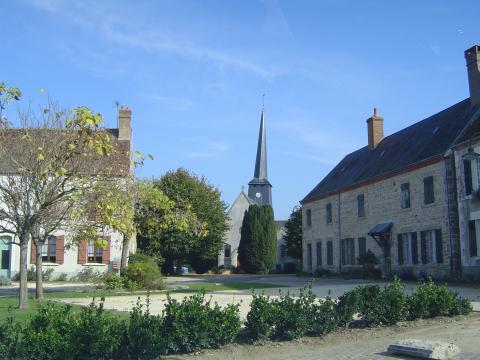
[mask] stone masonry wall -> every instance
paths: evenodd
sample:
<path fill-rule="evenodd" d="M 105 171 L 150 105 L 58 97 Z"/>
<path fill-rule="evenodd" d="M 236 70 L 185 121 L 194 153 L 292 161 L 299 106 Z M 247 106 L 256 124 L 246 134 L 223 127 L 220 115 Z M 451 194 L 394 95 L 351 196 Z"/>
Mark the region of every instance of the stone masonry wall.
<path fill-rule="evenodd" d="M 409 268 L 417 275 L 422 272 L 435 277 L 441 277 L 449 275 L 450 269 L 450 237 L 448 223 L 447 201 L 445 187 L 445 165 L 443 161 L 358 188 L 330 196 L 326 198 L 303 204 L 303 246 L 304 256 L 303 265 L 304 271 L 313 272 L 317 269 L 316 244 L 318 240 L 322 241 L 322 267 L 336 272 L 350 270 L 351 266 L 340 266 L 340 239 L 355 238 L 355 263 L 354 267 L 358 267 L 358 237 L 366 237 L 366 248 L 375 253 L 381 263 L 382 257 L 382 251 L 373 238 L 368 235 L 368 231 L 377 224 L 390 221 L 394 223 L 391 230 L 392 240 L 391 256 L 393 272 L 401 273 Z M 421 264 L 420 239 L 420 231 L 430 230 L 441 229 L 443 245 L 443 264 Z M 397 233 L 417 232 L 419 265 L 398 265 Z M 424 187 L 423 178 L 433 175 L 434 181 L 434 192 L 435 200 L 433 204 L 424 205 Z M 401 206 L 401 183 L 410 183 L 410 195 L 411 207 L 404 210 Z M 360 193 L 365 195 L 365 217 L 358 218 L 357 213 L 357 197 Z M 333 266 L 327 266 L 327 240 L 333 240 Z M 328 203 L 332 203 L 332 224 L 326 224 L 326 207 Z M 308 243 L 312 248 L 312 269 L 308 269 L 307 248 Z M 306 214 L 310 208 L 312 220 L 311 226 L 307 225 Z"/>

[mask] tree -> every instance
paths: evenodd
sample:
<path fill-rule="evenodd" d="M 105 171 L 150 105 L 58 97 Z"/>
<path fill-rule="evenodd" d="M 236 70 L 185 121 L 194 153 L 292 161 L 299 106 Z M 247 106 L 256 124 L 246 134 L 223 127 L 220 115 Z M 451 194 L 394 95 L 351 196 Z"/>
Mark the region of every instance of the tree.
<path fill-rule="evenodd" d="M 155 184 L 167 196 L 174 201 L 179 209 L 191 209 L 203 227 L 203 233 L 193 232 L 188 236 L 182 233 L 169 232 L 165 234 L 166 241 L 180 242 L 184 245 L 182 251 L 173 256 L 165 255 L 167 267 L 176 260 L 187 260 L 197 273 L 204 273 L 217 264 L 217 257 L 224 244 L 225 233 L 228 229 L 228 218 L 226 213 L 227 205 L 222 201 L 220 191 L 208 182 L 205 177 L 199 177 L 182 168 L 174 171 L 170 171 L 163 175 Z"/>
<path fill-rule="evenodd" d="M 85 199 L 91 198 L 97 187 L 105 178 L 98 174 L 107 174 L 111 169 L 103 159 L 113 151 L 109 133 L 101 128 L 102 119 L 100 114 L 96 114 L 86 107 L 78 107 L 70 112 L 60 111 L 50 102 L 37 116 L 31 110 L 19 111 L 19 128 L 10 129 L 6 126 L 0 127 L 0 154 L 5 172 L 0 179 L 0 202 L 3 206 L 0 210 L 0 232 L 12 234 L 14 238 L 13 242 L 20 247 L 20 277 L 19 308 L 28 308 L 26 269 L 27 263 L 28 241 L 32 240 L 36 248 L 41 249 L 50 235 L 76 218 L 75 214 L 79 214 L 79 204 L 86 204 Z M 37 277 L 36 297 L 43 297 L 41 270 L 42 272 L 42 257 L 40 249 L 36 257 Z"/>
<path fill-rule="evenodd" d="M 283 240 L 285 241 L 288 257 L 289 256 L 296 259 L 302 259 L 302 240 L 303 236 L 302 227 L 302 212 L 300 207 L 293 208 L 293 210 L 288 220 L 285 225 L 285 232 L 283 236 Z"/>
<path fill-rule="evenodd" d="M 182 259 L 192 246 L 191 241 L 195 236 L 201 237 L 206 235 L 205 225 L 198 220 L 190 205 L 183 207 L 179 207 L 177 203 L 171 199 L 158 187 L 154 181 L 143 181 L 138 184 L 138 197 L 135 209 L 135 224 L 137 233 L 138 249 L 158 259 Z"/>
<path fill-rule="evenodd" d="M 245 213 L 241 230 L 241 236 L 239 248 L 239 258 L 242 269 L 249 273 L 267 273 L 275 266 L 277 244 L 276 233 L 273 210 L 271 206 L 265 206 L 251 205 Z"/>

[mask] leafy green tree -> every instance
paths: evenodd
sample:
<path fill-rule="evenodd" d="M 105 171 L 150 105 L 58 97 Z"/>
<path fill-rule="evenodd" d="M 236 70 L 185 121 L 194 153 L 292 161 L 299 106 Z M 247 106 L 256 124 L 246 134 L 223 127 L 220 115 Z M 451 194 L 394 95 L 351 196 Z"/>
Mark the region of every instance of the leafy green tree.
<path fill-rule="evenodd" d="M 14 235 L 13 244 L 20 246 L 20 279 L 19 308 L 28 308 L 27 287 L 27 260 L 28 244 L 31 239 L 37 249 L 41 249 L 50 235 L 56 230 L 68 224 L 78 212 L 78 205 L 85 202 L 104 179 L 99 169 L 105 174 L 109 172 L 102 160 L 112 152 L 110 134 L 102 129 L 102 117 L 85 107 L 77 107 L 70 112 L 60 111 L 50 102 L 38 115 L 30 110 L 18 112 L 19 127 L 11 129 L 4 122 L 0 129 L 0 157 L 4 165 L 10 169 L 7 174 L 3 174 L 0 183 L 0 232 Z M 43 296 L 42 281 L 42 260 L 41 251 L 37 251 L 36 263 L 37 277 L 36 295 L 39 299 Z M 2 105 L 20 96 L 18 89 L 8 87 L 1 83 L 0 90 Z"/>
<path fill-rule="evenodd" d="M 275 266 L 277 242 L 273 210 L 271 206 L 265 206 L 251 205 L 245 213 L 241 230 L 241 238 L 239 248 L 239 255 L 240 265 L 247 273 L 267 273 Z"/>
<path fill-rule="evenodd" d="M 221 194 L 219 190 L 208 182 L 205 177 L 199 177 L 185 169 L 180 168 L 175 171 L 170 171 L 163 175 L 155 184 L 166 196 L 175 201 L 179 209 L 190 209 L 196 216 L 203 227 L 203 233 L 191 232 L 189 237 L 182 233 L 174 232 L 165 233 L 166 241 L 184 245 L 182 251 L 172 256 L 165 254 L 166 264 L 168 267 L 176 260 L 188 261 L 195 271 L 202 274 L 217 264 L 217 258 L 219 251 L 223 248 L 225 234 L 228 229 L 228 218 L 226 213 L 227 205 L 221 199 Z"/>
<path fill-rule="evenodd" d="M 197 237 L 202 237 L 206 235 L 205 224 L 199 221 L 191 206 L 188 204 L 184 207 L 178 206 L 177 202 L 168 197 L 159 187 L 156 182 L 148 181 L 138 183 L 138 197 L 135 209 L 135 223 L 137 234 L 138 249 L 145 253 L 153 256 L 158 259 L 169 260 L 171 265 L 173 260 L 178 259 L 184 259 L 186 254 L 188 253 L 193 245 L 193 240 Z"/>
<path fill-rule="evenodd" d="M 283 240 L 285 241 L 288 257 L 289 256 L 296 259 L 302 259 L 302 239 L 303 235 L 302 228 L 302 212 L 300 207 L 296 207 L 292 212 L 288 220 L 285 225 L 285 232 L 283 236 Z"/>

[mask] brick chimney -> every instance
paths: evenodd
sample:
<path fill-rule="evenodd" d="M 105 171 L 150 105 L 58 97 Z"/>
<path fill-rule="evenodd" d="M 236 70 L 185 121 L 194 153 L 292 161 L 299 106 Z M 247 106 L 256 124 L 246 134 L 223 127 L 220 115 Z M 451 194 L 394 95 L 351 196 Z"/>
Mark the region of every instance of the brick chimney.
<path fill-rule="evenodd" d="M 378 115 L 377 108 L 374 108 L 374 112 L 373 116 L 368 119 L 367 118 L 368 138 L 368 146 L 370 150 L 374 150 L 379 143 L 380 143 L 384 136 L 383 131 L 383 118 Z"/>
<path fill-rule="evenodd" d="M 131 110 L 127 107 L 120 107 L 118 110 L 118 139 L 121 140 L 131 140 L 131 136 L 132 132 L 131 127 L 131 114 L 132 114 Z"/>
<path fill-rule="evenodd" d="M 470 100 L 472 105 L 476 105 L 480 103 L 480 45 L 476 45 L 465 51 L 465 56 L 467 68 L 469 85 L 470 95 Z"/>

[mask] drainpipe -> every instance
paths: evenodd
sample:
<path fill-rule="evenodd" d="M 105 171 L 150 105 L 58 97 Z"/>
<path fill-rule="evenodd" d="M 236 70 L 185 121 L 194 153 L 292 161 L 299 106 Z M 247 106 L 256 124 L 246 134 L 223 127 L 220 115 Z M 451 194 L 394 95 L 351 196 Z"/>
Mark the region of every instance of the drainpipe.
<path fill-rule="evenodd" d="M 342 272 L 342 257 L 341 250 L 342 252 L 341 239 L 341 201 L 340 196 L 341 194 L 339 190 L 338 197 L 338 224 L 339 244 L 339 271 Z"/>

